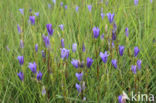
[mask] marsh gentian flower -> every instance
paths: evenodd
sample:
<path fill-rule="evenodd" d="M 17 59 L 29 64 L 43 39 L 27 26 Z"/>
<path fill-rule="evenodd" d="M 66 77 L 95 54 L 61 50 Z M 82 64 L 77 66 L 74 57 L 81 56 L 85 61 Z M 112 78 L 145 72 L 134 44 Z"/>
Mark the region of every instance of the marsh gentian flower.
<path fill-rule="evenodd" d="M 54 31 L 52 27 L 52 24 L 47 24 L 46 26 L 48 34 L 48 35 L 52 36 L 53 35 L 53 31 Z"/>
<path fill-rule="evenodd" d="M 101 36 L 101 40 L 104 40 L 104 32 Z"/>
<path fill-rule="evenodd" d="M 38 52 L 38 44 L 36 44 L 35 47 L 35 51 Z"/>
<path fill-rule="evenodd" d="M 122 95 L 121 95 L 119 96 L 118 97 L 118 103 L 122 103 Z"/>
<path fill-rule="evenodd" d="M 72 59 L 71 64 L 76 68 L 78 68 L 79 64 L 79 61 L 74 59 Z"/>
<path fill-rule="evenodd" d="M 83 42 L 82 51 L 85 52 L 85 46 Z"/>
<path fill-rule="evenodd" d="M 66 8 L 64 9 L 67 9 L 67 5 L 63 6 Z"/>
<path fill-rule="evenodd" d="M 141 60 L 137 60 L 137 67 L 139 71 L 141 69 L 141 65 L 142 61 Z"/>
<path fill-rule="evenodd" d="M 64 26 L 65 25 L 61 24 L 59 26 L 62 31 L 64 30 Z"/>
<path fill-rule="evenodd" d="M 125 28 L 125 34 L 128 38 L 129 32 L 128 28 Z"/>
<path fill-rule="evenodd" d="M 108 56 L 107 51 L 105 51 L 105 53 L 100 52 L 100 56 L 103 62 L 106 63 L 109 55 Z"/>
<path fill-rule="evenodd" d="M 134 4 L 137 5 L 138 5 L 139 0 L 134 0 Z"/>
<path fill-rule="evenodd" d="M 24 15 L 24 9 L 22 9 L 20 8 L 19 10 L 22 15 Z"/>
<path fill-rule="evenodd" d="M 69 54 L 69 50 L 64 48 L 62 49 L 61 47 L 61 57 L 62 59 L 67 58 L 68 59 Z"/>
<path fill-rule="evenodd" d="M 50 47 L 50 40 L 48 36 L 44 36 L 43 34 L 42 38 L 43 36 L 43 40 L 45 44 L 46 48 Z"/>
<path fill-rule="evenodd" d="M 32 25 L 36 24 L 35 23 L 35 16 L 29 16 L 29 19 Z"/>
<path fill-rule="evenodd" d="M 84 62 L 83 60 L 80 64 L 80 67 L 83 68 L 84 66 Z"/>
<path fill-rule="evenodd" d="M 112 62 L 113 67 L 116 69 L 117 69 L 117 60 L 115 59 L 113 59 Z"/>
<path fill-rule="evenodd" d="M 21 32 L 22 32 L 20 27 L 18 23 L 17 25 L 17 29 L 19 34 L 21 34 Z"/>
<path fill-rule="evenodd" d="M 24 45 L 23 40 L 20 40 L 20 48 L 24 48 Z"/>
<path fill-rule="evenodd" d="M 19 61 L 20 65 L 23 65 L 24 61 L 24 57 L 22 56 L 18 56 L 17 58 Z"/>
<path fill-rule="evenodd" d="M 116 33 L 113 29 L 112 34 L 112 40 L 116 40 Z"/>
<path fill-rule="evenodd" d="M 42 53 L 42 57 L 45 58 L 45 53 L 43 49 L 41 52 Z"/>
<path fill-rule="evenodd" d="M 108 13 L 107 12 L 107 16 L 110 23 L 112 23 L 114 19 L 115 14 L 113 13 L 114 14 Z"/>
<path fill-rule="evenodd" d="M 25 80 L 24 79 L 24 74 L 21 72 L 17 73 L 18 76 L 21 81 Z"/>
<path fill-rule="evenodd" d="M 42 78 L 42 73 L 39 71 L 37 74 L 37 80 L 41 80 Z"/>
<path fill-rule="evenodd" d="M 75 52 L 76 52 L 77 48 L 77 44 L 75 42 L 72 46 L 72 51 Z"/>
<path fill-rule="evenodd" d="M 76 83 L 76 85 L 75 85 L 77 89 L 78 92 L 81 93 L 81 85 L 80 85 Z"/>
<path fill-rule="evenodd" d="M 120 56 L 123 56 L 124 50 L 124 46 L 119 45 L 119 52 Z"/>
<path fill-rule="evenodd" d="M 53 0 L 53 3 L 56 4 L 56 0 Z"/>
<path fill-rule="evenodd" d="M 39 12 L 36 12 L 35 14 L 34 12 L 35 16 L 39 17 L 37 16 L 39 16 Z"/>
<path fill-rule="evenodd" d="M 48 4 L 48 8 L 51 9 L 51 4 Z"/>
<path fill-rule="evenodd" d="M 153 1 L 154 0 L 150 0 L 151 4 Z"/>
<path fill-rule="evenodd" d="M 63 2 L 61 2 L 60 5 L 63 6 Z"/>
<path fill-rule="evenodd" d="M 105 15 L 104 13 L 101 13 L 101 18 L 103 19 Z"/>
<path fill-rule="evenodd" d="M 79 9 L 79 6 L 76 6 L 75 10 L 76 10 L 77 13 Z"/>
<path fill-rule="evenodd" d="M 134 47 L 134 56 L 136 57 L 140 51 L 138 47 L 136 47 L 138 46 Z"/>
<path fill-rule="evenodd" d="M 117 30 L 117 26 L 115 22 L 113 25 L 113 31 L 116 32 Z"/>
<path fill-rule="evenodd" d="M 28 66 L 31 71 L 35 74 L 37 69 L 37 65 L 34 61 L 34 63 L 29 63 L 29 66 Z"/>
<path fill-rule="evenodd" d="M 100 33 L 100 29 L 97 27 L 93 27 L 93 30 L 94 38 L 98 38 L 98 37 Z"/>
<path fill-rule="evenodd" d="M 87 60 L 87 67 L 90 68 L 93 62 L 93 59 L 88 57 Z"/>
<path fill-rule="evenodd" d="M 93 5 L 88 5 L 88 9 L 90 13 L 91 12 L 92 6 Z"/>
<path fill-rule="evenodd" d="M 79 81 L 81 81 L 83 76 L 83 75 L 82 71 L 81 73 L 76 73 L 75 75 Z"/>
<path fill-rule="evenodd" d="M 136 65 L 132 65 L 131 68 L 132 71 L 135 75 L 136 73 Z"/>
<path fill-rule="evenodd" d="M 61 45 L 63 49 L 65 47 L 64 43 L 64 39 L 62 37 L 61 41 Z"/>

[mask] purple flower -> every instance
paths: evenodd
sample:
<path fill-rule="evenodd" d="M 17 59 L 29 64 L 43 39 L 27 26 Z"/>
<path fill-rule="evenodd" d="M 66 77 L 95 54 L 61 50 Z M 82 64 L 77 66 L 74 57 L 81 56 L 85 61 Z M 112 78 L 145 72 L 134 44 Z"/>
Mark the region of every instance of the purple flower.
<path fill-rule="evenodd" d="M 45 54 L 44 50 L 40 51 L 42 52 L 42 57 L 45 58 Z"/>
<path fill-rule="evenodd" d="M 22 56 L 18 56 L 17 58 L 19 61 L 20 65 L 23 65 L 24 61 L 24 57 Z"/>
<path fill-rule="evenodd" d="M 151 4 L 153 1 L 154 0 L 150 0 Z"/>
<path fill-rule="evenodd" d="M 67 5 L 63 6 L 66 8 L 64 9 L 67 9 Z"/>
<path fill-rule="evenodd" d="M 69 54 L 69 50 L 64 48 L 62 49 L 61 47 L 61 57 L 62 59 L 67 58 L 68 60 Z"/>
<path fill-rule="evenodd" d="M 84 62 L 83 60 L 80 64 L 80 67 L 83 68 L 84 66 Z"/>
<path fill-rule="evenodd" d="M 94 38 L 98 38 L 98 37 L 100 33 L 100 29 L 98 27 L 94 27 L 93 30 Z"/>
<path fill-rule="evenodd" d="M 109 55 L 108 56 L 107 51 L 105 51 L 105 53 L 100 52 L 100 56 L 103 62 L 106 63 Z"/>
<path fill-rule="evenodd" d="M 81 93 L 81 85 L 80 85 L 76 83 L 76 87 L 78 92 Z"/>
<path fill-rule="evenodd" d="M 37 80 L 41 80 L 42 78 L 42 73 L 39 71 L 37 74 Z"/>
<path fill-rule="evenodd" d="M 132 71 L 135 75 L 136 73 L 136 65 L 132 65 L 131 68 Z"/>
<path fill-rule="evenodd" d="M 74 59 L 72 59 L 71 64 L 76 68 L 78 68 L 79 64 L 79 61 Z"/>
<path fill-rule="evenodd" d="M 29 16 L 29 19 L 32 25 L 36 24 L 35 23 L 35 16 Z"/>
<path fill-rule="evenodd" d="M 48 36 L 43 35 L 43 37 L 42 35 L 46 48 L 50 47 L 50 40 Z"/>
<path fill-rule="evenodd" d="M 22 9 L 20 8 L 19 10 L 22 15 L 24 15 L 24 9 Z"/>
<path fill-rule="evenodd" d="M 50 9 L 51 8 L 51 4 L 48 4 L 48 8 Z"/>
<path fill-rule="evenodd" d="M 103 19 L 105 15 L 104 13 L 101 13 L 101 18 Z"/>
<path fill-rule="evenodd" d="M 56 4 L 56 0 L 53 0 L 53 3 Z"/>
<path fill-rule="evenodd" d="M 35 16 L 39 17 L 37 16 L 39 16 L 39 12 L 36 12 L 35 14 L 34 12 Z"/>
<path fill-rule="evenodd" d="M 85 46 L 83 42 L 82 51 L 85 52 Z"/>
<path fill-rule="evenodd" d="M 20 40 L 20 48 L 24 48 L 24 45 L 23 40 Z"/>
<path fill-rule="evenodd" d="M 136 47 L 138 46 L 134 47 L 134 56 L 136 57 L 140 51 L 138 47 Z"/>
<path fill-rule="evenodd" d="M 35 51 L 38 52 L 38 44 L 36 44 L 35 47 Z"/>
<path fill-rule="evenodd" d="M 76 6 L 75 10 L 76 10 L 77 13 L 79 9 L 79 6 Z"/>
<path fill-rule="evenodd" d="M 119 52 L 120 56 L 123 56 L 124 48 L 124 46 L 120 46 L 119 44 Z"/>
<path fill-rule="evenodd" d="M 118 103 L 122 103 L 122 95 L 121 95 L 119 96 L 118 97 Z"/>
<path fill-rule="evenodd" d="M 48 34 L 48 35 L 52 36 L 54 31 L 52 28 L 52 24 L 47 24 L 46 26 Z"/>
<path fill-rule="evenodd" d="M 87 67 L 90 68 L 93 62 L 93 59 L 88 57 L 87 60 Z"/>
<path fill-rule="evenodd" d="M 88 5 L 88 9 L 90 13 L 91 12 L 92 6 L 93 5 Z"/>
<path fill-rule="evenodd" d="M 34 63 L 29 63 L 29 64 L 28 68 L 35 74 L 37 69 L 37 65 L 34 61 Z"/>
<path fill-rule="evenodd" d="M 137 60 L 137 67 L 139 71 L 141 69 L 141 65 L 142 61 L 141 60 Z"/>
<path fill-rule="evenodd" d="M 128 28 L 125 28 L 125 34 L 128 38 L 129 32 Z"/>
<path fill-rule="evenodd" d="M 101 39 L 104 40 L 104 32 L 101 36 Z"/>
<path fill-rule="evenodd" d="M 76 52 L 77 48 L 77 44 L 75 42 L 72 46 L 72 51 L 75 52 Z"/>
<path fill-rule="evenodd" d="M 116 33 L 113 29 L 112 34 L 112 40 L 116 40 Z"/>
<path fill-rule="evenodd" d="M 79 81 L 81 81 L 83 76 L 83 75 L 82 71 L 81 73 L 76 73 L 75 75 Z"/>
<path fill-rule="evenodd" d="M 117 69 L 117 60 L 115 59 L 113 59 L 112 62 L 113 67 L 116 69 Z"/>
<path fill-rule="evenodd" d="M 65 25 L 61 24 L 59 26 L 62 31 L 64 30 L 64 26 Z"/>
<path fill-rule="evenodd" d="M 138 1 L 140 0 L 134 0 L 134 4 L 137 5 L 138 5 Z"/>
<path fill-rule="evenodd" d="M 24 74 L 21 72 L 17 73 L 18 76 L 21 81 L 25 80 L 24 79 Z"/>
<path fill-rule="evenodd" d="M 117 27 L 116 23 L 115 22 L 113 25 L 113 31 L 115 31 L 116 33 Z"/>
<path fill-rule="evenodd" d="M 61 41 L 61 45 L 63 49 L 65 47 L 64 43 L 64 39 L 62 37 Z"/>
<path fill-rule="evenodd" d="M 18 23 L 17 25 L 17 29 L 19 34 L 21 34 L 21 32 L 22 32 L 20 27 Z"/>
<path fill-rule="evenodd" d="M 114 19 L 115 14 L 113 13 L 114 14 L 108 13 L 107 12 L 107 16 L 110 23 L 112 23 Z"/>
<path fill-rule="evenodd" d="M 63 2 L 61 2 L 60 5 L 63 6 Z"/>

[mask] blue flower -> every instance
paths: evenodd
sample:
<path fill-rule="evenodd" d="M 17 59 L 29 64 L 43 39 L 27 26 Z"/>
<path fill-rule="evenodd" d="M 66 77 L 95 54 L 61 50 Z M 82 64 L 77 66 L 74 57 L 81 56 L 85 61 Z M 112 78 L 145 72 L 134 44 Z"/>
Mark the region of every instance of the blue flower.
<path fill-rule="evenodd" d="M 136 47 L 138 46 L 134 47 L 134 56 L 136 57 L 140 51 L 138 47 Z"/>
<path fill-rule="evenodd" d="M 132 71 L 135 75 L 136 73 L 136 65 L 132 65 L 131 68 Z"/>
<path fill-rule="evenodd" d="M 48 34 L 48 35 L 52 36 L 54 31 L 52 27 L 52 24 L 47 24 L 46 26 Z"/>
<path fill-rule="evenodd" d="M 117 69 L 117 60 L 115 59 L 113 59 L 112 62 L 113 67 L 116 69 Z"/>
<path fill-rule="evenodd" d="M 22 56 L 18 56 L 18 58 L 17 58 L 19 61 L 20 65 L 23 65 L 24 61 L 24 57 Z"/>
<path fill-rule="evenodd" d="M 50 47 L 50 40 L 48 36 L 43 35 L 42 38 L 43 36 L 43 40 L 45 44 L 46 48 Z"/>
<path fill-rule="evenodd" d="M 107 12 L 107 16 L 110 23 L 112 23 L 114 19 L 115 14 L 113 13 L 114 14 L 108 13 Z"/>
<path fill-rule="evenodd" d="M 120 56 L 123 56 L 124 48 L 124 46 L 119 45 L 119 52 Z"/>
<path fill-rule="evenodd" d="M 19 34 L 21 34 L 21 32 L 22 32 L 20 27 L 18 23 L 17 25 L 17 29 Z"/>
<path fill-rule="evenodd" d="M 62 37 L 61 41 L 61 45 L 63 49 L 65 47 L 64 43 L 64 39 Z"/>
<path fill-rule="evenodd" d="M 36 44 L 35 47 L 35 51 L 38 52 L 38 44 Z"/>
<path fill-rule="evenodd" d="M 21 72 L 17 73 L 18 76 L 21 81 L 25 80 L 24 79 L 24 74 Z"/>
<path fill-rule="evenodd" d="M 22 9 L 20 8 L 19 10 L 22 15 L 24 15 L 24 9 Z"/>
<path fill-rule="evenodd" d="M 93 59 L 88 57 L 87 60 L 87 67 L 90 68 L 93 62 Z"/>
<path fill-rule="evenodd" d="M 82 71 L 81 73 L 76 73 L 75 75 L 79 81 L 81 81 L 83 76 L 83 75 Z"/>
<path fill-rule="evenodd" d="M 80 67 L 79 66 L 79 61 L 74 59 L 72 59 L 71 64 L 76 68 Z"/>
<path fill-rule="evenodd" d="M 91 12 L 92 6 L 93 5 L 88 5 L 88 9 L 90 13 Z"/>
<path fill-rule="evenodd" d="M 129 32 L 128 28 L 125 28 L 125 34 L 128 38 Z"/>
<path fill-rule="evenodd" d="M 72 51 L 75 52 L 76 52 L 77 48 L 77 44 L 75 42 L 72 46 Z"/>
<path fill-rule="evenodd" d="M 42 78 L 42 73 L 39 71 L 37 74 L 37 80 L 41 80 Z"/>
<path fill-rule="evenodd" d="M 36 24 L 35 23 L 35 16 L 29 16 L 29 19 L 32 25 Z"/>
<path fill-rule="evenodd" d="M 100 56 L 103 62 L 106 63 L 109 55 L 108 56 L 107 51 L 105 51 L 105 53 L 100 52 Z"/>
<path fill-rule="evenodd" d="M 76 85 L 75 85 L 77 89 L 78 92 L 81 93 L 81 85 L 80 85 L 76 83 Z"/>
<path fill-rule="evenodd" d="M 94 27 L 93 30 L 93 32 L 94 38 L 98 38 L 98 37 L 100 33 L 100 29 L 98 27 Z"/>
<path fill-rule="evenodd" d="M 37 65 L 34 61 L 34 63 L 29 63 L 29 66 L 28 66 L 31 71 L 35 74 L 37 69 Z"/>
<path fill-rule="evenodd" d="M 137 60 L 137 67 L 140 71 L 141 68 L 141 65 L 142 61 L 141 60 Z"/>
<path fill-rule="evenodd" d="M 62 49 L 61 47 L 61 57 L 62 59 L 67 58 L 68 60 L 69 54 L 69 50 L 64 48 Z"/>

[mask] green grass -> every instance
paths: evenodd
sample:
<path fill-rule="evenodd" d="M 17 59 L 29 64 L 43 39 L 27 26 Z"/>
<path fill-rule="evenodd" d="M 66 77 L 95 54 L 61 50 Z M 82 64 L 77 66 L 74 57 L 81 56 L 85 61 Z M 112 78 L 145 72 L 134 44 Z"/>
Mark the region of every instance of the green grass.
<path fill-rule="evenodd" d="M 0 102 L 5 103 L 30 103 L 39 102 L 43 103 L 47 102 L 56 103 L 62 103 L 66 102 L 77 103 L 82 102 L 82 94 L 79 95 L 74 85 L 79 82 L 75 76 L 75 72 L 82 71 L 86 74 L 83 77 L 83 81 L 85 81 L 86 87 L 85 91 L 83 91 L 83 95 L 86 99 L 87 102 L 114 103 L 118 102 L 118 97 L 124 90 L 129 96 L 133 90 L 136 94 L 139 92 L 143 94 L 154 94 L 156 97 L 156 70 L 155 72 L 156 64 L 156 18 L 156 2 L 150 3 L 150 0 L 139 0 L 139 4 L 135 7 L 133 0 L 110 0 L 107 6 L 103 3 L 98 2 L 101 0 L 62 0 L 64 4 L 68 6 L 67 10 L 60 6 L 61 0 L 57 0 L 55 6 L 51 0 L 0 0 L 0 66 Z M 52 23 L 54 30 L 53 36 L 50 39 L 51 44 L 50 55 L 50 67 L 51 73 L 48 73 L 47 64 L 42 58 L 41 50 L 46 50 L 42 38 L 42 34 L 47 35 L 46 24 Z M 102 7 L 105 15 L 109 12 L 116 14 L 114 20 L 117 25 L 117 40 L 114 42 L 115 46 L 111 54 L 108 50 L 108 40 L 111 36 L 112 25 L 110 25 L 106 15 L 102 21 L 100 14 Z M 91 57 L 94 61 L 92 65 L 88 70 L 88 74 L 85 70 L 88 68 L 83 68 L 75 69 L 71 63 L 72 58 L 86 61 L 86 57 Z M 37 70 L 40 70 L 43 74 L 42 80 L 38 82 L 28 67 L 28 63 L 35 61 L 37 64 Z M 65 48 L 70 49 L 70 55 L 67 61 L 62 61 L 60 57 L 61 38 L 64 38 L 65 42 Z M 138 59 L 142 59 L 142 67 L 135 76 L 131 70 L 131 65 L 135 65 Z M 113 57 L 109 56 L 106 66 L 102 61 L 99 55 L 97 58 L 98 53 L 108 51 Z M 39 12 L 40 17 L 36 17 L 36 24 L 32 27 L 28 22 L 29 16 L 34 14 L 34 12 Z M 93 36 L 92 29 L 95 25 L 100 28 L 100 35 L 96 42 Z M 124 56 L 120 57 L 116 49 L 119 45 L 124 45 L 125 47 Z M 21 68 L 17 59 L 19 55 L 24 55 L 24 64 Z M 111 59 L 115 59 L 119 60 L 117 69 L 114 69 L 111 65 Z M 140 52 L 136 59 L 133 53 L 135 45 L 136 46 L 140 47 Z M 16 74 L 20 71 L 24 71 L 24 80 L 22 83 Z M 78 46 L 76 53 L 72 53 L 71 45 L 76 42 Z M 17 27 L 18 23 L 24 32 L 20 35 L 18 34 Z M 125 32 L 125 28 L 129 27 L 129 37 L 126 39 Z M 20 49 L 20 40 L 22 36 L 24 43 L 24 48 Z M 47 92 L 45 96 L 42 96 L 42 87 L 45 86 Z M 35 54 L 35 45 L 37 42 L 39 46 L 39 51 Z M 92 4 L 92 9 L 91 13 L 88 11 L 87 4 Z M 20 15 L 19 8 L 24 8 L 24 16 Z M 64 31 L 61 31 L 57 25 L 64 24 Z M 99 80 L 97 78 L 97 65 L 100 69 Z M 82 50 L 82 45 L 84 42 L 86 50 L 83 54 Z M 78 13 L 75 10 L 76 5 L 80 7 Z M 53 6 L 50 10 L 48 7 L 48 2 Z M 102 41 L 100 37 L 104 32 L 104 40 Z M 6 50 L 7 45 L 10 49 L 10 52 Z M 109 26 L 106 33 L 105 26 Z M 28 9 L 33 9 L 31 14 Z M 97 98 L 98 95 L 99 101 Z M 48 58 L 47 54 L 46 58 Z"/>

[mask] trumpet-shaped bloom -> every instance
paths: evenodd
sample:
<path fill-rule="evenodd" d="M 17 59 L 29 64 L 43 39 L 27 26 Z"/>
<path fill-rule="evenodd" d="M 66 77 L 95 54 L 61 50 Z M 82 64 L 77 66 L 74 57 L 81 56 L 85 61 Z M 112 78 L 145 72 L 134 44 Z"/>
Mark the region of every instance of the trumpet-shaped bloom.
<path fill-rule="evenodd" d="M 62 31 L 64 30 L 64 26 L 65 25 L 61 24 L 59 26 Z"/>
<path fill-rule="evenodd" d="M 107 16 L 110 23 L 112 23 L 114 19 L 115 14 L 113 13 L 114 14 L 108 13 L 107 12 Z"/>
<path fill-rule="evenodd" d="M 140 51 L 138 47 L 136 47 L 138 46 L 134 47 L 134 56 L 136 57 Z"/>
<path fill-rule="evenodd" d="M 43 35 L 42 38 L 43 36 L 43 40 L 45 44 L 46 48 L 50 47 L 50 40 L 48 36 Z"/>
<path fill-rule="evenodd" d="M 113 29 L 112 34 L 112 40 L 116 40 L 116 33 Z"/>
<path fill-rule="evenodd" d="M 100 29 L 98 27 L 94 27 L 93 30 L 93 32 L 94 38 L 98 38 L 98 37 L 100 33 Z"/>
<path fill-rule="evenodd" d="M 63 49 L 65 47 L 64 43 L 64 39 L 62 37 L 61 41 L 61 45 Z"/>
<path fill-rule="evenodd" d="M 42 78 L 42 73 L 39 71 L 37 74 L 37 80 L 41 80 Z"/>
<path fill-rule="evenodd" d="M 25 80 L 24 79 L 24 74 L 21 72 L 17 73 L 18 76 L 21 81 Z"/>
<path fill-rule="evenodd" d="M 72 46 L 72 51 L 75 52 L 76 52 L 77 48 L 77 44 L 75 42 Z"/>
<path fill-rule="evenodd" d="M 104 40 L 104 32 L 101 36 L 101 40 Z"/>
<path fill-rule="evenodd" d="M 21 34 L 21 32 L 22 32 L 20 27 L 18 23 L 17 25 L 17 29 L 19 34 Z"/>
<path fill-rule="evenodd" d="M 20 48 L 24 48 L 24 45 L 23 40 L 20 40 Z"/>
<path fill-rule="evenodd" d="M 129 32 L 128 28 L 125 28 L 125 34 L 128 38 Z"/>
<path fill-rule="evenodd" d="M 104 13 L 101 13 L 101 18 L 103 19 L 105 15 Z"/>
<path fill-rule="evenodd" d="M 93 62 L 93 59 L 88 57 L 87 60 L 87 67 L 90 68 Z"/>
<path fill-rule="evenodd" d="M 90 13 L 92 9 L 92 5 L 88 5 L 88 9 Z"/>
<path fill-rule="evenodd" d="M 75 75 L 79 81 L 81 81 L 83 76 L 83 75 L 82 71 L 81 73 L 76 73 Z"/>
<path fill-rule="evenodd" d="M 134 4 L 137 5 L 138 5 L 139 0 L 134 0 Z"/>
<path fill-rule="evenodd" d="M 37 65 L 34 61 L 34 63 L 29 63 L 29 66 L 28 66 L 31 71 L 35 74 L 37 69 Z"/>
<path fill-rule="evenodd" d="M 72 59 L 71 64 L 76 68 L 80 67 L 79 66 L 79 61 L 74 59 Z"/>
<path fill-rule="evenodd" d="M 123 56 L 124 50 L 124 46 L 119 45 L 119 52 L 120 56 Z"/>
<path fill-rule="evenodd" d="M 52 24 L 47 24 L 46 26 L 48 34 L 48 35 L 52 36 L 54 31 L 52 27 Z"/>
<path fill-rule="evenodd" d="M 83 42 L 82 51 L 85 52 L 85 46 Z"/>
<path fill-rule="evenodd" d="M 36 44 L 35 47 L 35 51 L 38 52 L 38 44 Z"/>
<path fill-rule="evenodd" d="M 141 68 L 141 65 L 142 61 L 141 60 L 137 60 L 137 67 L 140 71 Z"/>
<path fill-rule="evenodd" d="M 22 56 L 18 56 L 17 58 L 19 61 L 20 65 L 23 65 L 24 61 L 24 57 Z"/>
<path fill-rule="evenodd" d="M 36 24 L 35 23 L 35 16 L 29 16 L 29 19 L 32 25 Z"/>
<path fill-rule="evenodd" d="M 109 55 L 108 56 L 107 51 L 105 51 L 105 53 L 100 52 L 100 56 L 103 62 L 106 63 Z"/>
<path fill-rule="evenodd" d="M 112 62 L 113 67 L 116 69 L 117 69 L 117 60 L 115 59 L 113 59 Z"/>
<path fill-rule="evenodd" d="M 132 65 L 131 68 L 132 71 L 135 75 L 136 73 L 136 65 Z"/>
<path fill-rule="evenodd" d="M 65 5 L 64 8 L 67 9 L 67 5 Z"/>
<path fill-rule="evenodd" d="M 42 57 L 45 58 L 46 54 L 45 56 L 45 53 L 43 49 L 41 52 L 42 53 Z"/>
<path fill-rule="evenodd" d="M 69 50 L 64 48 L 62 49 L 61 47 L 61 57 L 62 59 L 67 58 L 68 60 L 69 54 Z"/>
<path fill-rule="evenodd" d="M 37 16 L 39 16 L 39 12 L 36 12 L 35 14 L 34 12 L 35 16 L 39 17 Z"/>
<path fill-rule="evenodd" d="M 78 92 L 81 93 L 81 85 L 80 85 L 76 83 L 76 85 L 75 85 L 77 89 Z"/>
<path fill-rule="evenodd" d="M 118 97 L 118 103 L 122 103 L 122 95 L 121 95 L 119 96 Z"/>
<path fill-rule="evenodd" d="M 24 9 L 20 8 L 19 10 L 22 15 L 24 15 Z"/>
<path fill-rule="evenodd" d="M 79 6 L 76 6 L 75 10 L 76 10 L 77 13 L 79 9 Z"/>

